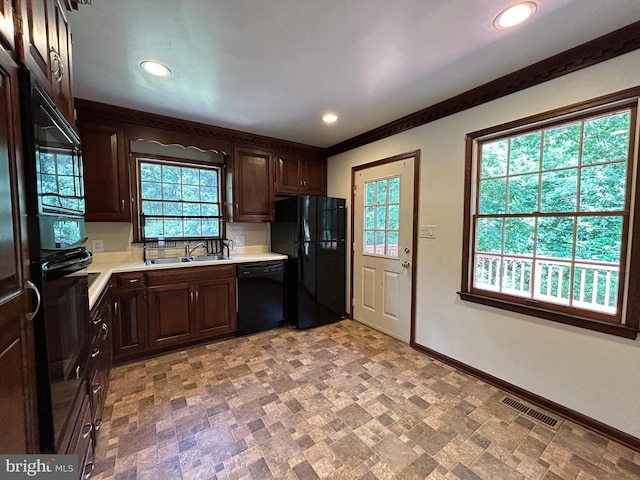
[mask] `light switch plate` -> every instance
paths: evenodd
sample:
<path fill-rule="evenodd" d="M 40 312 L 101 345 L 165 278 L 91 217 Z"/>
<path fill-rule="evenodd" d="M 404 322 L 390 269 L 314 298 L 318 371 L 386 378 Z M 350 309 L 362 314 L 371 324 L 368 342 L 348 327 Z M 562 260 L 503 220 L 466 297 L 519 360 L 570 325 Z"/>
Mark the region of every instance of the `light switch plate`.
<path fill-rule="evenodd" d="M 238 235 L 234 238 L 236 239 L 235 244 L 238 246 L 244 246 L 245 244 L 245 236 L 243 235 Z"/>
<path fill-rule="evenodd" d="M 104 252 L 104 247 L 103 240 L 92 240 L 92 252 L 95 253 Z"/>
<path fill-rule="evenodd" d="M 436 226 L 434 225 L 421 225 L 419 231 L 419 236 L 420 238 L 431 239 L 435 239 L 436 237 Z"/>

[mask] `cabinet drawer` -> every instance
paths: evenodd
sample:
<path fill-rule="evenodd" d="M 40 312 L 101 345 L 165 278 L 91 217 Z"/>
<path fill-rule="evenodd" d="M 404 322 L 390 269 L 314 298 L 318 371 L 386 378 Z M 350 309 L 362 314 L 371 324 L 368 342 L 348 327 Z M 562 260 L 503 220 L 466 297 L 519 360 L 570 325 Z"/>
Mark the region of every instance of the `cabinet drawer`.
<path fill-rule="evenodd" d="M 116 288 L 136 288 L 145 286 L 145 277 L 144 273 L 140 272 L 133 272 L 129 273 L 119 273 L 114 276 Z"/>
<path fill-rule="evenodd" d="M 219 265 L 221 266 L 181 268 L 167 270 L 169 269 L 147 272 L 148 286 L 164 285 L 183 282 L 190 282 L 195 280 L 212 279 L 233 278 L 235 274 L 235 265 Z"/>
<path fill-rule="evenodd" d="M 85 393 L 78 416 L 78 419 L 75 425 L 67 453 L 70 454 L 77 454 L 79 459 L 85 459 L 92 446 L 94 427 L 91 416 L 91 411 L 90 406 L 89 395 Z M 80 468 L 84 468 L 84 464 L 81 464 Z"/>

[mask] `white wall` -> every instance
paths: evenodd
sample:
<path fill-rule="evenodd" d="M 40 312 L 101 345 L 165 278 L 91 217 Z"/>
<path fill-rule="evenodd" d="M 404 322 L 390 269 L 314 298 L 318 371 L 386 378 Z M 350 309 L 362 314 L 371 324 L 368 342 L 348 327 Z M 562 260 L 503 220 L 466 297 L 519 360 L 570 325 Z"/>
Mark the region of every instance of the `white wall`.
<path fill-rule="evenodd" d="M 640 340 L 633 341 L 461 301 L 455 293 L 460 289 L 464 184 L 465 137 L 467 133 L 634 86 L 640 85 L 640 50 L 631 53 L 460 113 L 330 158 L 328 162 L 328 195 L 350 198 L 351 167 L 417 149 L 421 151 L 419 206 L 419 223 L 437 225 L 436 240 L 420 239 L 418 245 L 417 277 L 416 342 L 427 347 L 640 438 Z"/>

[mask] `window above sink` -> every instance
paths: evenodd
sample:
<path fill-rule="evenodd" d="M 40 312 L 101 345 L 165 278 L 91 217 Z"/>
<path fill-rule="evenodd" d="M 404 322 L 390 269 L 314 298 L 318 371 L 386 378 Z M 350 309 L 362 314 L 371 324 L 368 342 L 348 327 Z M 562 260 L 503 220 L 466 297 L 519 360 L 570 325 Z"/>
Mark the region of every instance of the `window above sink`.
<path fill-rule="evenodd" d="M 136 232 L 139 241 L 151 240 L 221 238 L 223 234 L 221 167 L 217 165 L 208 165 L 156 158 L 137 157 L 134 166 L 136 180 L 134 199 L 138 227 Z"/>

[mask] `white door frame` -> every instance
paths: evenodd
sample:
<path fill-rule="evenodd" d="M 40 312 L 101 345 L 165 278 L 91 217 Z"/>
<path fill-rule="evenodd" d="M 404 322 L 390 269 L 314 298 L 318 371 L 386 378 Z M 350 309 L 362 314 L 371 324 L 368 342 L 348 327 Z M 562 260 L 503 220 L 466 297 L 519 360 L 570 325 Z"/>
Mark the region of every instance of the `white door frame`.
<path fill-rule="evenodd" d="M 413 246 L 411 254 L 411 287 L 410 330 L 410 346 L 415 346 L 415 322 L 416 300 L 416 282 L 417 260 L 418 230 L 419 184 L 420 159 L 420 150 L 413 151 L 352 167 L 351 172 L 351 223 L 350 286 L 349 315 L 353 320 L 354 306 L 354 259 L 355 237 L 355 210 L 353 207 L 355 204 L 355 182 L 357 172 L 370 168 L 410 158 L 414 158 L 414 179 L 412 233 L 412 240 Z"/>

